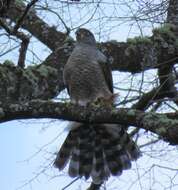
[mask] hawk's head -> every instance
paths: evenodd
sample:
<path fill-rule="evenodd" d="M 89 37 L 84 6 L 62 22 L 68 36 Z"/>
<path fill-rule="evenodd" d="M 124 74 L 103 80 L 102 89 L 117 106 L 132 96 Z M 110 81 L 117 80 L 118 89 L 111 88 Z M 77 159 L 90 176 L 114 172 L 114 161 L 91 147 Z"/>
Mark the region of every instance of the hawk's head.
<path fill-rule="evenodd" d="M 88 30 L 84 28 L 79 28 L 76 32 L 76 38 L 78 42 L 86 43 L 91 45 L 95 45 L 96 43 L 94 35 Z"/>

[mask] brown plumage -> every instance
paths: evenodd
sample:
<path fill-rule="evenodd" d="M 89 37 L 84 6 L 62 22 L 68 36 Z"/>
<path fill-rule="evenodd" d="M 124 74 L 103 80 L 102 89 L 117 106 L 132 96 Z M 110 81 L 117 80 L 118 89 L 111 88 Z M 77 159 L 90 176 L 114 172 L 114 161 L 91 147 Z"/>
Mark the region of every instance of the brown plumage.
<path fill-rule="evenodd" d="M 54 164 L 61 171 L 69 161 L 69 174 L 71 177 L 75 177 L 79 176 L 87 179 L 91 176 L 94 184 L 100 184 L 105 180 L 107 180 L 110 175 L 120 175 L 122 171 L 131 167 L 131 161 L 137 159 L 140 154 L 139 149 L 123 128 L 122 126 L 109 124 L 96 124 L 92 125 L 90 124 L 76 123 L 74 122 L 71 129 L 56 158 Z M 94 102 L 100 99 L 108 101 L 112 104 L 113 96 L 113 85 L 112 76 L 106 57 L 97 48 L 94 36 L 88 29 L 79 29 L 76 33 L 77 43 L 64 69 L 64 81 L 67 87 L 72 103 L 87 106 L 88 103 Z"/>

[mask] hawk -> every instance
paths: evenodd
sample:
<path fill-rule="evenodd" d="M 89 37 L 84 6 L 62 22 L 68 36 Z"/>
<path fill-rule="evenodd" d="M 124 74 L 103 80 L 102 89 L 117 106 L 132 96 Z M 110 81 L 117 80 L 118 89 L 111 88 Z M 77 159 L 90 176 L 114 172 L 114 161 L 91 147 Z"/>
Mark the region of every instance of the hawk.
<path fill-rule="evenodd" d="M 122 171 L 131 167 L 131 161 L 139 158 L 140 152 L 137 146 L 122 126 L 110 124 L 88 124 L 73 122 L 72 127 L 69 133 L 55 159 L 54 164 L 61 171 L 69 161 L 69 168 L 68 172 L 70 177 L 85 177 L 87 180 L 90 176 L 95 184 L 100 184 L 107 180 L 110 175 L 120 175 Z M 102 99 L 112 104 L 114 100 L 112 74 L 107 63 L 107 59 L 103 53 L 97 49 L 95 37 L 88 29 L 81 28 L 76 31 L 76 37 L 77 41 L 74 49 L 65 66 L 63 75 L 65 84 L 67 88 L 72 103 L 75 104 L 85 106 L 100 99 Z"/>

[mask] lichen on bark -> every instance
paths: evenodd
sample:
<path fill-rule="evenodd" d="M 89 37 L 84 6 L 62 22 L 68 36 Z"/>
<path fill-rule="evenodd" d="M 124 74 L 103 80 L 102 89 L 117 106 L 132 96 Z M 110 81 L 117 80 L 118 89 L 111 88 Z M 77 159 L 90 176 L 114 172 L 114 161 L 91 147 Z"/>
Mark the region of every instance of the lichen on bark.
<path fill-rule="evenodd" d="M 26 101 L 37 98 L 46 99 L 52 98 L 56 96 L 58 93 L 58 74 L 57 69 L 54 68 L 43 64 L 34 66 L 30 66 L 25 69 L 19 68 L 20 67 L 14 65 L 11 61 L 5 61 L 4 63 L 0 65 L 0 79 L 1 77 L 0 84 L 0 100 L 4 102 L 11 101 L 9 102 L 18 101 Z"/>

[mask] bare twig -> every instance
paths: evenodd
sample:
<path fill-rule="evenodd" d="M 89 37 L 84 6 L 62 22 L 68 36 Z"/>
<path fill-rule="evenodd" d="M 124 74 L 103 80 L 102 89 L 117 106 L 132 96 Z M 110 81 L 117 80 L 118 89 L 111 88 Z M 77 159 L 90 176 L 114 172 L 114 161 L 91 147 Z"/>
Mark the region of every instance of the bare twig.
<path fill-rule="evenodd" d="M 26 7 L 26 8 L 23 13 L 21 17 L 20 17 L 16 23 L 16 25 L 14 27 L 14 32 L 18 32 L 17 31 L 21 25 L 24 19 L 28 13 L 30 9 L 38 0 L 32 0 Z"/>
<path fill-rule="evenodd" d="M 21 40 L 22 41 L 21 43 L 21 47 L 19 52 L 20 52 L 19 56 L 18 65 L 19 67 L 24 68 L 25 64 L 25 59 L 28 46 L 29 42 L 29 36 L 21 32 L 15 31 L 13 30 L 15 29 L 10 28 L 7 24 L 3 19 L 0 19 L 0 26 L 2 26 L 9 35 L 15 36 Z"/>
<path fill-rule="evenodd" d="M 50 9 L 46 7 L 44 8 L 43 6 L 43 9 L 48 11 L 56 15 L 58 18 L 62 23 L 66 30 L 66 34 L 68 35 L 69 34 L 71 29 L 70 29 L 60 15 L 56 12 L 51 9 Z"/>
<path fill-rule="evenodd" d="M 70 186 L 75 182 L 81 178 L 79 177 L 78 177 L 72 181 L 67 185 L 63 188 L 61 189 L 64 190 L 66 189 Z"/>
<path fill-rule="evenodd" d="M 18 66 L 22 68 L 24 68 L 25 64 L 25 60 L 27 49 L 28 49 L 29 39 L 30 38 L 27 37 L 23 38 L 23 39 L 21 43 L 21 47 L 19 51 L 20 54 L 19 55 Z"/>
<path fill-rule="evenodd" d="M 156 143 L 160 141 L 160 139 L 155 139 L 157 140 L 153 140 L 147 143 L 140 145 L 139 148 L 142 148 Z"/>

